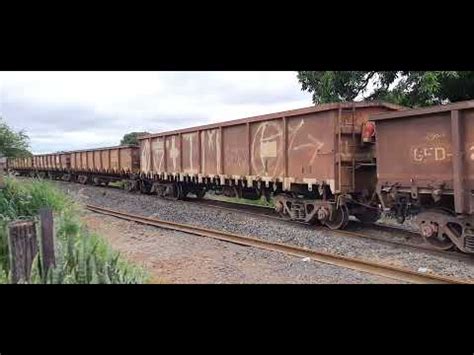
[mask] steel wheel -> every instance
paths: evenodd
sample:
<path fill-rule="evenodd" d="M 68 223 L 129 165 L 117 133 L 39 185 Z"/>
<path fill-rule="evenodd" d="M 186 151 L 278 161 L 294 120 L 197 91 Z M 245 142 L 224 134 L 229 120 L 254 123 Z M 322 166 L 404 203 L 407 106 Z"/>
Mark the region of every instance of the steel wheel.
<path fill-rule="evenodd" d="M 333 230 L 341 229 L 345 228 L 349 220 L 349 213 L 348 209 L 346 205 L 341 205 L 334 213 L 332 217 L 332 220 L 325 221 L 324 224 L 329 228 Z"/>
<path fill-rule="evenodd" d="M 204 188 L 199 188 L 201 189 L 197 189 L 195 193 L 196 197 L 196 198 L 200 200 L 201 199 L 205 196 L 206 192 L 206 189 Z"/>
<path fill-rule="evenodd" d="M 286 199 L 284 196 L 278 195 L 274 197 L 274 203 L 275 209 L 274 207 L 275 212 L 279 214 L 280 217 L 286 219 L 290 219 L 290 216 L 286 213 L 285 204 Z"/>
<path fill-rule="evenodd" d="M 181 185 L 177 184 L 173 184 L 170 192 L 167 188 L 167 190 L 164 194 L 164 196 L 166 199 L 174 201 L 179 200 L 182 198 L 182 189 Z"/>
<path fill-rule="evenodd" d="M 439 208 L 427 211 L 427 214 L 420 213 L 418 217 L 418 224 L 423 239 L 427 243 L 432 247 L 438 250 L 449 250 L 454 247 L 454 244 L 448 236 L 444 232 L 445 226 L 438 224 L 433 217 L 433 214 L 438 214 L 450 216 L 454 215 L 450 210 Z M 433 235 L 427 237 L 424 235 L 430 233 Z"/>
<path fill-rule="evenodd" d="M 453 248 L 454 244 L 447 235 L 442 232 L 443 231 L 438 231 L 437 233 L 428 238 L 424 237 L 423 236 L 424 241 L 428 243 L 432 247 L 438 250 L 449 250 Z M 431 228 L 433 227 L 425 225 L 421 227 L 423 228 L 427 228 L 427 227 Z"/>
<path fill-rule="evenodd" d="M 126 191 L 128 192 L 132 192 L 135 191 L 136 187 L 136 183 L 132 180 L 127 180 L 124 186 Z"/>

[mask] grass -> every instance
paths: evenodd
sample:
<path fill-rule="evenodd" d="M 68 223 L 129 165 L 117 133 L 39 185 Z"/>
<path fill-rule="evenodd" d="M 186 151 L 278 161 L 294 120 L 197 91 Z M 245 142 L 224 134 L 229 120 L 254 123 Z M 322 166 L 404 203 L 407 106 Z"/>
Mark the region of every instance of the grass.
<path fill-rule="evenodd" d="M 241 198 L 232 197 L 228 197 L 221 195 L 212 194 L 208 193 L 205 197 L 214 200 L 222 201 L 240 204 L 261 206 L 273 208 L 275 207 L 273 201 L 267 202 L 267 201 L 263 195 L 260 199 L 256 200 L 253 200 Z"/>
<path fill-rule="evenodd" d="M 0 191 L 0 283 L 8 283 L 10 266 L 9 261 L 7 227 L 9 222 L 19 219 L 36 219 L 39 209 L 43 207 L 49 207 L 53 209 L 55 218 L 55 244 L 56 266 L 45 274 L 41 268 L 41 255 L 34 261 L 30 283 L 65 284 L 94 284 L 143 283 L 148 281 L 148 275 L 143 269 L 124 260 L 119 253 L 113 251 L 104 239 L 98 235 L 89 232 L 80 220 L 81 211 L 71 198 L 59 190 L 49 182 L 41 180 L 23 181 L 12 178 L 6 178 L 6 187 Z"/>
<path fill-rule="evenodd" d="M 115 187 L 123 189 L 125 185 L 125 181 L 121 180 L 119 181 L 109 183 L 109 186 Z"/>

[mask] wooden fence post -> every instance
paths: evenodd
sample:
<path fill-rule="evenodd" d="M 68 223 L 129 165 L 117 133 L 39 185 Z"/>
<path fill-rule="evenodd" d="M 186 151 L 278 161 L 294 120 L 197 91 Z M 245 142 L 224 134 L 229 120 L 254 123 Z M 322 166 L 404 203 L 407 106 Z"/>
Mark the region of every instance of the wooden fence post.
<path fill-rule="evenodd" d="M 30 279 L 32 263 L 38 252 L 35 223 L 34 221 L 16 221 L 9 224 L 9 240 L 11 279 L 11 283 L 28 282 Z"/>
<path fill-rule="evenodd" d="M 43 274 L 46 276 L 50 267 L 55 267 L 54 237 L 54 231 L 53 216 L 52 209 L 48 208 L 42 208 L 39 210 L 39 214 L 41 222 L 41 240 L 42 252 L 43 270 Z"/>

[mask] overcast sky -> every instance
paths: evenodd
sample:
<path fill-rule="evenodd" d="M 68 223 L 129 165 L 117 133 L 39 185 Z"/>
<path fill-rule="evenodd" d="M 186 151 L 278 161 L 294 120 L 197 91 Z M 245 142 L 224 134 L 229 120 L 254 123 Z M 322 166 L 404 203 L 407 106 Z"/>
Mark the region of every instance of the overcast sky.
<path fill-rule="evenodd" d="M 133 131 L 157 132 L 240 118 L 312 105 L 310 93 L 302 92 L 296 77 L 296 72 L 0 72 L 0 114 L 14 130 L 24 129 L 30 137 L 31 148 L 34 153 L 42 153 L 104 146 L 117 145 L 124 134 Z"/>

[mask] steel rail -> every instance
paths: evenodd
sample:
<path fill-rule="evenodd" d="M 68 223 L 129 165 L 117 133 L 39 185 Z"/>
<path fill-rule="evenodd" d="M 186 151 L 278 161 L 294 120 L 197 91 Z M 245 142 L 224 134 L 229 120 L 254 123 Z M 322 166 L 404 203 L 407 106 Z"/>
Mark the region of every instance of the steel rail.
<path fill-rule="evenodd" d="M 274 209 L 269 207 L 255 205 L 243 203 L 239 203 L 210 199 L 199 200 L 195 199 L 189 199 L 184 201 L 172 201 L 176 203 L 195 203 L 207 207 L 231 211 L 264 218 L 277 220 L 281 222 L 303 226 L 317 228 L 307 223 L 292 220 L 283 218 L 269 213 L 274 213 Z M 325 229 L 326 231 L 348 237 L 353 237 L 377 241 L 378 242 L 410 248 L 416 250 L 424 250 L 444 257 L 461 258 L 467 261 L 473 261 L 470 255 L 461 253 L 456 251 L 445 251 L 434 248 L 428 245 L 402 242 L 383 238 L 358 232 L 345 230 L 335 230 Z M 412 237 L 420 238 L 419 234 L 402 228 L 377 224 L 373 224 L 371 227 L 388 230 L 396 231 L 401 233 L 412 234 Z M 109 185 L 107 188 L 123 189 L 118 187 Z M 253 212 L 249 209 L 258 210 L 260 212 Z M 218 204 L 224 204 L 228 207 L 221 206 Z M 104 187 L 102 186 L 94 186 L 97 187 Z"/>
<path fill-rule="evenodd" d="M 410 248 L 416 250 L 424 250 L 444 257 L 459 258 L 469 261 L 474 261 L 471 255 L 462 253 L 455 251 L 445 251 L 434 248 L 428 245 L 415 243 L 397 241 L 363 233 L 359 231 L 352 231 L 345 229 L 331 230 L 323 226 L 316 226 L 306 223 L 283 218 L 276 215 L 268 214 L 273 210 L 272 208 L 240 203 L 241 204 L 218 200 L 196 200 L 192 200 L 182 201 L 183 203 L 190 202 L 202 205 L 202 206 L 241 213 L 253 216 L 277 220 L 286 223 L 309 227 L 315 230 L 323 230 L 336 235 L 337 234 L 348 237 L 355 237 L 363 239 L 373 240 L 382 243 Z M 365 226 L 372 228 L 383 230 L 388 233 L 402 233 L 408 235 L 412 238 L 421 239 L 419 233 L 402 228 L 374 223 Z M 225 204 L 228 206 L 221 206 L 218 204 Z"/>
<path fill-rule="evenodd" d="M 469 284 L 469 281 L 438 275 L 426 273 L 422 273 L 407 269 L 360 259 L 323 252 L 281 243 L 266 241 L 258 238 L 247 236 L 243 236 L 226 232 L 151 218 L 123 212 L 98 206 L 87 204 L 86 208 L 91 211 L 138 223 L 210 238 L 250 247 L 254 247 L 266 250 L 274 251 L 299 257 L 308 257 L 318 262 L 346 268 L 400 281 L 412 283 L 431 284 Z"/>

